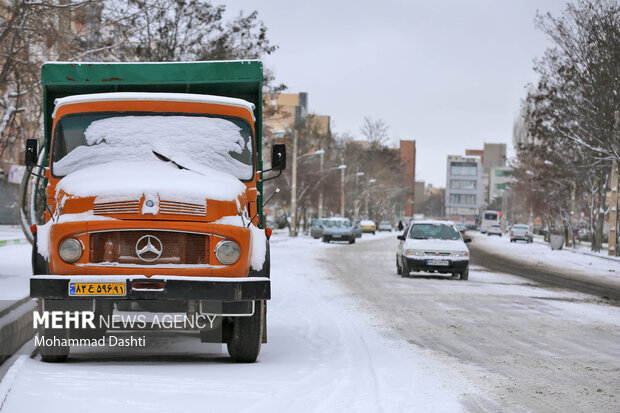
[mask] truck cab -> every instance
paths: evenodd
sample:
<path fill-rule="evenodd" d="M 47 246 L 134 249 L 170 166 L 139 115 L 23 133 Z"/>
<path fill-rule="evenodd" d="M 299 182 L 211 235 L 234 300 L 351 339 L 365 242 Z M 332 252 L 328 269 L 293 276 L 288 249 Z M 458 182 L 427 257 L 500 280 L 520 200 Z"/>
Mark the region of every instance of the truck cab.
<path fill-rule="evenodd" d="M 259 61 L 138 64 L 45 64 L 42 71 L 46 118 L 43 154 L 35 157 L 37 142 L 29 142 L 27 164 L 36 164 L 46 183 L 44 224 L 34 227 L 32 297 L 39 299 L 40 311 L 90 311 L 98 317 L 109 317 L 115 310 L 162 311 L 185 313 L 188 317 L 207 315 L 217 321 L 199 330 L 202 341 L 226 343 L 233 361 L 254 362 L 266 337 L 266 301 L 270 298 L 269 261 L 269 241 L 263 225 L 261 139 L 262 117 L 262 67 Z M 39 348 L 44 361 L 65 361 L 71 345 L 52 345 Z M 85 333 L 70 328 L 42 329 L 42 336 L 66 339 Z M 284 145 L 274 145 L 272 168 L 280 171 L 285 165 Z"/>

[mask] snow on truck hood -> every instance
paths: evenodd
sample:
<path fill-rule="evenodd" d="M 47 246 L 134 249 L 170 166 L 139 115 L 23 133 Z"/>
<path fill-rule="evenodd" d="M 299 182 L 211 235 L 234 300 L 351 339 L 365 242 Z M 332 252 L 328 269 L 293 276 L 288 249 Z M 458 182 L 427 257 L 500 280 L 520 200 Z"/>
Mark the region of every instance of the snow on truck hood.
<path fill-rule="evenodd" d="M 57 193 L 63 191 L 67 194 L 80 197 L 95 197 L 98 202 L 108 202 L 140 199 L 144 193 L 150 193 L 159 194 L 160 198 L 179 202 L 202 203 L 207 199 L 222 201 L 233 201 L 245 192 L 246 186 L 234 176 L 214 169 L 202 168 L 200 173 L 185 169 L 180 169 L 172 163 L 156 160 L 136 162 L 119 161 L 89 166 L 70 173 L 60 180 L 57 186 Z"/>

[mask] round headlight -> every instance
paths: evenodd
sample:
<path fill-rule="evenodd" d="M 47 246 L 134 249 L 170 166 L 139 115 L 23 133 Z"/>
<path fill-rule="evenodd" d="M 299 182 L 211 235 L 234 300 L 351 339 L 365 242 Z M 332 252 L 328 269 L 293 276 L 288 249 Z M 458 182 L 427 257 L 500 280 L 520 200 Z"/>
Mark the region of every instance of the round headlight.
<path fill-rule="evenodd" d="M 226 240 L 218 243 L 215 249 L 215 254 L 217 258 L 221 263 L 226 265 L 230 265 L 236 262 L 239 258 L 241 254 L 240 248 L 238 244 L 230 240 Z"/>
<path fill-rule="evenodd" d="M 59 255 L 65 262 L 72 263 L 76 261 L 81 257 L 83 250 L 82 245 L 80 241 L 74 238 L 67 238 L 60 243 L 59 250 Z"/>

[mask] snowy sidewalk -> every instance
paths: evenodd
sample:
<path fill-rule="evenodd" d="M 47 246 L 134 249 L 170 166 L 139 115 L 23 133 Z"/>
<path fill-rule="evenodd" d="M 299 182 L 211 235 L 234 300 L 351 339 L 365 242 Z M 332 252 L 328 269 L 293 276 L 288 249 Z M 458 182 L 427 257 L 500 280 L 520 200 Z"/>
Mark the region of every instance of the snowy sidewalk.
<path fill-rule="evenodd" d="M 20 226 L 6 225 L 0 225 L 0 247 L 8 245 L 23 244 L 28 242 L 25 237 Z"/>
<path fill-rule="evenodd" d="M 597 285 L 607 286 L 620 292 L 620 261 L 612 257 L 604 257 L 593 254 L 585 254 L 577 250 L 566 249 L 558 250 L 552 250 L 547 244 L 536 242 L 528 244 L 522 242 L 510 243 L 510 237 L 506 235 L 501 237 L 484 235 L 476 232 L 468 233 L 473 239 L 475 248 L 482 248 L 486 252 L 510 261 L 517 262 L 530 267 L 551 272 L 556 275 L 560 274 L 567 279 L 573 279 Z"/>

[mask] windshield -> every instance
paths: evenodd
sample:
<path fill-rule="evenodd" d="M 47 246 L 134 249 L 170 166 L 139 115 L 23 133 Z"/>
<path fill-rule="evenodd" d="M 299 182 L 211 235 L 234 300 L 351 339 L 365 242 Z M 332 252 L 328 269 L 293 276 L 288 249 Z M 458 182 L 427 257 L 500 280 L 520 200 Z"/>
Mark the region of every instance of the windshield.
<path fill-rule="evenodd" d="M 130 115 L 118 113 L 87 114 L 67 115 L 59 120 L 55 129 L 52 159 L 52 171 L 54 176 L 61 177 L 80 169 L 114 161 L 134 162 L 159 160 L 172 163 L 179 167 L 201 173 L 213 169 L 231 174 L 242 180 L 250 180 L 253 176 L 253 148 L 250 124 L 241 119 L 212 117 L 202 115 L 188 114 L 183 115 L 173 114 L 168 115 L 136 113 Z"/>
<path fill-rule="evenodd" d="M 461 239 L 460 234 L 452 225 L 438 224 L 427 224 L 413 224 L 409 233 L 409 238 L 414 239 L 432 239 L 453 240 L 457 240 Z"/>
<path fill-rule="evenodd" d="M 325 220 L 327 221 L 323 221 L 323 225 L 329 228 L 338 228 L 351 227 L 351 223 L 349 221 L 345 220 Z"/>
<path fill-rule="evenodd" d="M 484 219 L 487 220 L 496 220 L 498 218 L 498 214 L 496 213 L 485 213 L 484 215 Z"/>
<path fill-rule="evenodd" d="M 527 226 L 521 225 L 516 225 L 512 228 L 522 230 L 527 230 L 528 228 Z"/>

